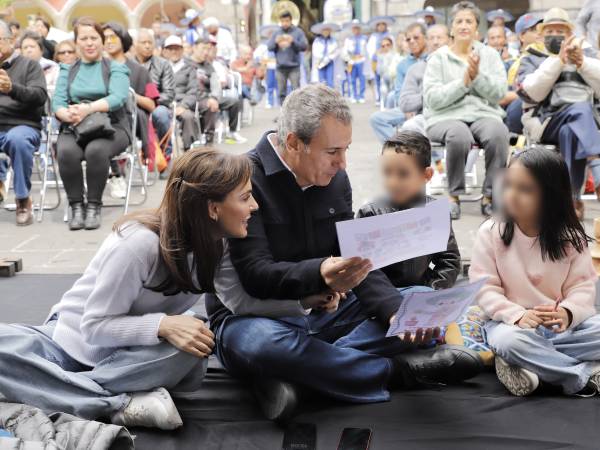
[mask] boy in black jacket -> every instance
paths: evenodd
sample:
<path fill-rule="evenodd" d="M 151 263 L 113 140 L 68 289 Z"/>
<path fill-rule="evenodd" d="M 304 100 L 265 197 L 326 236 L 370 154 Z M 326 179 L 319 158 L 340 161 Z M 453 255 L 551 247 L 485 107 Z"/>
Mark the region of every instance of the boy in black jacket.
<path fill-rule="evenodd" d="M 423 205 L 434 199 L 425 195 L 425 186 L 434 173 L 431 167 L 431 148 L 429 140 L 420 133 L 412 131 L 402 131 L 384 143 L 381 158 L 384 183 L 386 194 L 382 197 L 363 206 L 357 213 L 357 217 L 366 217 L 395 212 Z M 415 286 L 427 286 L 436 290 L 449 288 L 454 285 L 460 270 L 460 253 L 451 227 L 447 248 L 444 252 L 419 257 L 393 264 L 381 269 L 387 276 L 395 287 L 400 288 Z"/>

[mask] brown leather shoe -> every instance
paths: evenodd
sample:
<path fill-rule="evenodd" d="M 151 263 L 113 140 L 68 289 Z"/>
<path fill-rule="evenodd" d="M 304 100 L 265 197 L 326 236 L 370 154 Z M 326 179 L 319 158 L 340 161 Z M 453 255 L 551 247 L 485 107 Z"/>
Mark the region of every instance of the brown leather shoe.
<path fill-rule="evenodd" d="M 585 220 L 584 219 L 584 209 L 585 209 L 583 201 L 579 200 L 574 200 L 574 206 L 577 218 L 581 221 Z"/>
<path fill-rule="evenodd" d="M 17 205 L 16 214 L 16 224 L 19 226 L 24 226 L 31 225 L 33 222 L 32 201 L 30 197 L 29 198 L 16 201 Z"/>

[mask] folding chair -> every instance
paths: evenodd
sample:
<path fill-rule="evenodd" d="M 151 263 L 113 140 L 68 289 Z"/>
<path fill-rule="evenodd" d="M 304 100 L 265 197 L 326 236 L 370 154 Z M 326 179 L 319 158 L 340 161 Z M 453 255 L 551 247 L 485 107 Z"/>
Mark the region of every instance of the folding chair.
<path fill-rule="evenodd" d="M 51 114 L 51 109 L 50 100 L 48 100 L 45 107 L 46 114 L 42 119 L 42 125 L 40 147 L 33 153 L 33 166 L 31 182 L 33 192 L 33 186 L 40 186 L 38 203 L 34 201 L 33 208 L 37 212 L 36 217 L 37 222 L 42 222 L 44 211 L 53 210 L 57 209 L 61 203 L 61 188 L 62 184 L 60 177 L 56 160 L 56 151 L 55 147 L 59 129 L 53 126 L 53 118 Z M 7 194 L 11 187 L 12 178 L 13 174 L 8 155 L 4 153 L 0 153 L 0 160 L 5 160 L 9 166 L 5 183 Z M 46 197 L 47 189 L 51 183 L 56 191 L 56 202 L 50 205 L 46 205 Z M 13 211 L 17 208 L 15 203 L 5 203 L 4 208 L 9 211 Z M 37 180 L 33 179 L 37 176 Z"/>
<path fill-rule="evenodd" d="M 465 166 L 465 174 L 466 190 L 469 194 L 474 189 L 481 187 L 477 172 L 477 161 L 480 155 L 483 151 L 477 144 L 473 144 L 467 156 L 467 160 Z M 442 152 L 444 156 L 442 160 L 445 167 L 446 155 L 446 149 L 445 145 L 439 142 L 431 142 L 432 150 Z M 461 202 L 477 202 L 482 199 L 483 195 L 481 193 L 471 196 L 461 196 Z M 428 193 L 433 195 L 443 193 L 447 188 L 447 176 L 445 172 L 442 175 L 446 187 L 442 189 L 436 189 L 428 188 Z"/>
<path fill-rule="evenodd" d="M 127 187 L 125 199 L 123 204 L 106 204 L 107 207 L 120 206 L 124 206 L 124 214 L 127 214 L 129 206 L 138 206 L 144 204 L 147 198 L 147 166 L 142 164 L 141 153 L 141 141 L 136 137 L 137 123 L 137 108 L 135 91 L 130 87 L 127 105 L 127 111 L 131 118 L 131 127 L 132 143 L 120 154 L 114 157 L 112 161 L 125 162 L 126 166 L 125 175 Z M 135 202 L 131 202 L 131 194 L 133 186 L 139 186 L 141 198 Z M 134 176 L 137 172 L 139 179 L 134 181 Z"/>

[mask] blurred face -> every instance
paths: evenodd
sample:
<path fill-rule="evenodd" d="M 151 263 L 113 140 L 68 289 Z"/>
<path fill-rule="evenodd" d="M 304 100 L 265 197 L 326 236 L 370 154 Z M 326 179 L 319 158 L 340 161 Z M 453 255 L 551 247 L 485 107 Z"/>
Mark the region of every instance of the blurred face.
<path fill-rule="evenodd" d="M 321 121 L 321 125 L 307 146 L 292 133 L 288 137 L 286 148 L 286 153 L 289 157 L 288 163 L 297 177 L 298 184 L 303 187 L 311 185 L 320 186 L 327 186 L 339 170 L 346 169 L 346 153 L 351 143 L 352 137 L 352 128 L 350 124 L 344 124 L 332 116 L 325 116 Z"/>
<path fill-rule="evenodd" d="M 103 45 L 102 38 L 94 28 L 90 26 L 78 26 L 78 35 L 76 41 L 76 45 L 78 46 L 82 59 L 89 61 L 94 61 L 100 59 L 102 55 Z"/>
<path fill-rule="evenodd" d="M 38 44 L 35 40 L 31 39 L 24 39 L 21 44 L 21 51 L 22 55 L 35 61 L 39 61 L 42 57 L 42 51 Z"/>
<path fill-rule="evenodd" d="M 377 24 L 376 25 L 376 31 L 380 33 L 387 31 L 387 24 L 382 22 Z"/>
<path fill-rule="evenodd" d="M 428 29 L 427 36 L 427 43 L 430 54 L 431 53 L 444 46 L 448 44 L 449 38 L 447 31 L 443 27 L 439 26 L 434 26 Z"/>
<path fill-rule="evenodd" d="M 242 49 L 240 49 L 239 54 L 241 59 L 245 61 L 249 61 L 252 57 L 252 52 L 250 49 L 244 48 Z"/>
<path fill-rule="evenodd" d="M 136 41 L 135 46 L 136 55 L 138 55 L 143 61 L 147 60 L 152 57 L 155 46 L 154 39 L 150 33 L 144 32 L 140 32 Z"/>
<path fill-rule="evenodd" d="M 36 20 L 33 27 L 36 32 L 45 38 L 48 34 L 49 31 L 41 20 Z"/>
<path fill-rule="evenodd" d="M 355 27 L 352 27 L 352 31 L 353 35 L 357 36 L 361 34 L 361 28 L 357 26 L 353 26 Z"/>
<path fill-rule="evenodd" d="M 477 33 L 477 21 L 475 15 L 469 10 L 461 10 L 456 14 L 452 23 L 452 34 L 454 37 L 455 42 L 470 42 L 476 39 Z"/>
<path fill-rule="evenodd" d="M 565 25 L 559 24 L 552 24 L 544 26 L 542 33 L 542 37 L 551 36 L 562 36 L 566 38 L 571 36 L 571 31 L 569 27 Z"/>
<path fill-rule="evenodd" d="M 178 46 L 174 45 L 176 46 L 169 46 L 164 48 L 164 56 L 170 61 L 174 63 L 175 63 L 181 60 L 183 56 L 183 52 L 184 50 L 182 46 Z"/>
<path fill-rule="evenodd" d="M 206 58 L 206 46 L 203 44 L 197 44 L 193 46 L 193 50 L 192 57 L 198 62 L 203 62 Z"/>
<path fill-rule="evenodd" d="M 159 22 L 153 22 L 152 25 L 152 29 L 155 35 L 160 35 L 161 31 L 161 23 Z"/>
<path fill-rule="evenodd" d="M 286 17 L 280 19 L 280 23 L 281 27 L 285 30 L 290 28 L 292 25 L 292 19 L 288 17 Z"/>
<path fill-rule="evenodd" d="M 503 28 L 497 27 L 493 27 L 488 30 L 487 38 L 489 46 L 499 51 L 501 51 L 506 45 L 506 38 L 505 33 Z"/>
<path fill-rule="evenodd" d="M 218 33 L 219 27 L 215 25 L 211 25 L 210 27 L 207 27 L 207 31 L 209 34 L 216 35 Z"/>
<path fill-rule="evenodd" d="M 408 44 L 409 50 L 412 55 L 416 57 L 420 56 L 425 51 L 426 47 L 426 40 L 420 28 L 417 27 L 410 30 L 406 33 L 406 41 Z"/>
<path fill-rule="evenodd" d="M 526 47 L 541 40 L 541 37 L 537 30 L 537 29 L 534 25 L 534 27 L 528 29 L 520 34 L 519 37 L 523 47 Z"/>
<path fill-rule="evenodd" d="M 222 237 L 233 238 L 245 238 L 247 235 L 248 222 L 252 212 L 258 209 L 258 205 L 252 195 L 252 186 L 250 180 L 247 183 L 241 184 L 226 196 L 222 202 L 209 202 L 209 216 L 217 218 L 217 223 L 222 233 Z"/>
<path fill-rule="evenodd" d="M 391 201 L 397 205 L 403 205 L 408 203 L 423 193 L 426 184 L 431 178 L 433 174 L 433 170 L 429 167 L 425 169 L 420 167 L 414 156 L 401 153 L 397 153 L 392 149 L 386 149 L 381 156 L 381 167 L 383 178 L 384 188 Z"/>
<path fill-rule="evenodd" d="M 503 205 L 508 216 L 518 223 L 525 223 L 532 224 L 539 217 L 542 194 L 540 187 L 529 171 L 519 161 L 515 161 L 505 172 L 504 188 L 502 197 Z"/>
<path fill-rule="evenodd" d="M 505 22 L 504 18 L 500 17 L 498 17 L 493 20 L 492 25 L 493 26 L 505 27 Z"/>
<path fill-rule="evenodd" d="M 331 36 L 331 29 L 330 29 L 327 28 L 322 31 L 322 36 L 326 38 L 329 38 L 327 37 Z"/>
<path fill-rule="evenodd" d="M 392 42 L 389 40 L 388 39 L 384 39 L 381 43 L 380 50 L 384 53 L 386 53 L 392 50 Z"/>
<path fill-rule="evenodd" d="M 120 38 L 116 35 L 112 29 L 104 30 L 105 43 L 104 47 L 107 53 L 112 56 L 122 53 L 122 44 Z"/>
<path fill-rule="evenodd" d="M 75 49 L 68 45 L 64 44 L 61 46 L 59 46 L 56 52 L 58 62 L 66 64 L 72 64 L 76 61 L 77 57 Z"/>
<path fill-rule="evenodd" d="M 1 31 L 0 40 L 0 62 L 4 61 L 10 57 L 14 51 L 14 38 L 8 35 Z"/>

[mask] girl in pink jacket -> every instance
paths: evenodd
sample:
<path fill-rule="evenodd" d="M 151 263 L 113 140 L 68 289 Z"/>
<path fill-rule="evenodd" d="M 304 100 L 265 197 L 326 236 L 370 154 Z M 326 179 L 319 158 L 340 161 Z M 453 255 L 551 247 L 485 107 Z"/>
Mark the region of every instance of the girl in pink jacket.
<path fill-rule="evenodd" d="M 596 395 L 600 390 L 600 315 L 596 315 L 595 302 L 595 287 L 597 276 L 593 268 L 588 247 L 589 238 L 575 214 L 571 184 L 566 164 L 559 154 L 545 149 L 529 149 L 514 157 L 507 170 L 502 194 L 504 214 L 502 219 L 489 219 L 479 230 L 473 252 L 470 274 L 471 281 L 487 278 L 487 282 L 478 296 L 478 302 L 489 320 L 485 326 L 488 342 L 496 354 L 496 371 L 499 379 L 512 394 L 519 396 L 529 395 L 537 389 L 541 381 L 562 387 L 565 393 L 586 396 Z"/>

